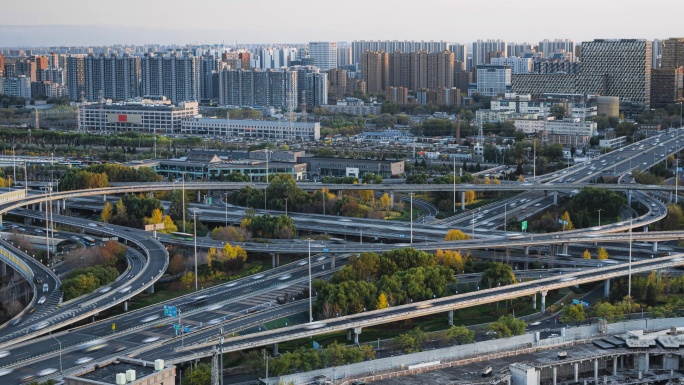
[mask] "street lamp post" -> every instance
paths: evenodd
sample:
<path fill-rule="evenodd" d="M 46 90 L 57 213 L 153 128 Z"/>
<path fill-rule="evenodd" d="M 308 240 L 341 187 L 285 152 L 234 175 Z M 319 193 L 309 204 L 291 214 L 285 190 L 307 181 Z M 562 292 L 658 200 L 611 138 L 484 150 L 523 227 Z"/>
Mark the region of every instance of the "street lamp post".
<path fill-rule="evenodd" d="M 265 152 L 266 160 L 266 185 L 264 188 L 264 210 L 268 209 L 267 208 L 267 189 L 269 181 L 269 155 L 270 151 L 266 150 Z"/>
<path fill-rule="evenodd" d="M 456 158 L 454 155 L 453 162 L 453 211 L 455 214 L 456 210 L 456 163 Z"/>
<path fill-rule="evenodd" d="M 504 208 L 505 208 L 504 217 L 504 231 L 506 231 L 507 217 L 507 203 L 505 203 Z"/>
<path fill-rule="evenodd" d="M 310 239 L 307 239 L 308 245 L 308 263 L 309 285 L 309 322 L 313 322 L 312 309 L 312 285 L 311 264 L 311 245 L 312 239 L 308 238 Z"/>
<path fill-rule="evenodd" d="M 198 275 L 197 256 L 197 232 L 196 225 L 197 227 L 196 214 L 196 208 L 193 208 L 194 226 L 194 252 L 195 284 L 195 289 L 197 292 L 198 288 L 198 280 L 197 273 Z"/>
<path fill-rule="evenodd" d="M 601 226 L 601 213 L 602 209 L 598 209 L 598 225 Z"/>
<path fill-rule="evenodd" d="M 628 306 L 629 306 L 628 310 L 628 314 L 631 314 L 631 286 L 632 264 L 632 226 L 633 220 L 634 219 L 630 218 L 629 239 L 629 258 L 628 281 Z"/>
<path fill-rule="evenodd" d="M 183 231 L 185 234 L 186 230 L 185 205 L 185 172 L 183 172 L 182 175 L 182 210 L 183 218 L 182 216 L 183 224 Z"/>
<path fill-rule="evenodd" d="M 226 191 L 225 196 L 224 202 L 225 206 L 225 226 L 226 228 L 228 227 L 228 223 L 227 206 L 227 195 L 228 193 Z"/>
<path fill-rule="evenodd" d="M 414 243 L 413 242 L 413 219 L 412 210 L 413 206 L 412 203 L 412 199 L 414 194 L 412 191 L 410 194 L 409 192 L 410 198 L 410 244 Z"/>
<path fill-rule="evenodd" d="M 61 341 L 60 341 L 55 337 L 50 334 L 50 335 L 54 340 L 58 342 L 59 346 L 59 354 L 60 370 L 60 374 L 63 374 L 62 359 L 62 346 Z"/>
<path fill-rule="evenodd" d="M 285 202 L 285 215 L 287 218 L 288 212 L 288 198 L 284 198 Z"/>

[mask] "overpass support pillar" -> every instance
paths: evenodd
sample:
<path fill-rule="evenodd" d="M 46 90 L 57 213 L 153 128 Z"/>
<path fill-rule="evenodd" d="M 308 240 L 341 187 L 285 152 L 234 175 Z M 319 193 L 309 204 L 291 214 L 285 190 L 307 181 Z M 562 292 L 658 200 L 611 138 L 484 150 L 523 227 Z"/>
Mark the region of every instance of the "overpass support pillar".
<path fill-rule="evenodd" d="M 354 333 L 354 344 L 358 345 L 359 343 L 359 335 L 361 334 L 362 330 L 362 328 L 360 327 L 356 327 L 353 329 Z"/>
<path fill-rule="evenodd" d="M 553 373 L 553 385 L 557 385 L 557 368 L 555 365 L 552 369 Z"/>
<path fill-rule="evenodd" d="M 39 207 L 39 212 L 43 212 L 43 205 L 41 201 L 38 205 L 39 206 L 38 209 Z"/>
<path fill-rule="evenodd" d="M 529 255 L 529 248 L 531 247 L 527 246 L 524 246 L 524 253 L 525 255 Z"/>
<path fill-rule="evenodd" d="M 645 225 L 643 228 L 643 232 L 646 233 L 648 232 L 648 225 Z"/>
<path fill-rule="evenodd" d="M 279 353 L 278 350 L 278 343 L 275 343 L 273 346 L 273 350 L 272 355 L 275 357 L 277 357 Z"/>
<path fill-rule="evenodd" d="M 653 252 L 657 252 L 658 250 L 658 242 L 656 241 L 654 241 L 652 246 L 652 250 Z M 0 223 L 1 225 L 1 221 Z"/>
<path fill-rule="evenodd" d="M 568 243 L 564 243 L 562 247 L 563 247 L 563 254 L 568 254 Z"/>
<path fill-rule="evenodd" d="M 627 197 L 627 202 L 629 206 L 631 206 L 632 200 L 632 190 L 628 190 Z"/>
<path fill-rule="evenodd" d="M 542 291 L 541 294 L 541 313 L 544 314 L 546 309 L 545 306 L 546 306 L 545 301 L 547 293 L 547 291 Z"/>
<path fill-rule="evenodd" d="M 124 301 L 123 305 L 124 307 L 124 311 L 127 312 L 128 310 L 128 301 Z"/>
<path fill-rule="evenodd" d="M 107 200 L 107 195 L 103 195 L 103 202 L 106 202 Z"/>
<path fill-rule="evenodd" d="M 275 268 L 277 266 L 276 263 L 276 255 L 275 253 L 271 253 L 272 261 L 272 268 Z"/>
<path fill-rule="evenodd" d="M 595 359 L 594 362 L 594 383 L 596 384 L 600 383 L 598 382 L 598 378 L 599 364 L 598 359 Z"/>
<path fill-rule="evenodd" d="M 7 275 L 7 264 L 4 262 L 0 262 L 1 266 L 2 266 L 1 270 L 2 274 L 3 277 Z"/>
<path fill-rule="evenodd" d="M 669 194 L 669 203 L 673 203 L 674 199 L 674 195 L 671 191 Z"/>
<path fill-rule="evenodd" d="M 347 340 L 351 340 L 352 338 L 352 331 L 353 330 L 349 329 L 347 331 Z"/>
<path fill-rule="evenodd" d="M 337 255 L 333 254 L 331 256 L 331 270 L 334 269 L 335 269 L 336 265 L 336 256 Z"/>
<path fill-rule="evenodd" d="M 604 285 L 604 297 L 607 298 L 609 297 L 610 291 L 610 279 L 606 279 Z"/>
<path fill-rule="evenodd" d="M 465 210 L 465 191 L 461 191 L 461 210 Z"/>
<path fill-rule="evenodd" d="M 536 293 L 532 295 L 532 302 L 533 310 L 536 310 L 537 309 L 536 294 Z"/>
<path fill-rule="evenodd" d="M 149 197 L 151 200 L 154 196 L 154 195 L 153 191 L 150 191 L 149 193 Z"/>
<path fill-rule="evenodd" d="M 553 193 L 553 203 L 556 207 L 558 204 L 558 193 L 559 192 L 555 191 Z"/>
<path fill-rule="evenodd" d="M 574 365 L 574 382 L 577 383 L 579 379 L 579 363 L 575 362 Z"/>
<path fill-rule="evenodd" d="M 2 215 L 0 215 L 0 225 L 2 225 Z"/>
<path fill-rule="evenodd" d="M 390 208 L 394 208 L 394 192 L 392 191 L 390 191 L 390 198 L 391 202 L 390 204 Z"/>
<path fill-rule="evenodd" d="M 617 361 L 618 363 L 617 357 L 613 357 L 613 373 L 612 371 L 613 376 L 617 375 Z"/>
<path fill-rule="evenodd" d="M 154 294 L 154 284 L 150 285 L 147 289 L 147 292 L 150 294 Z"/>
<path fill-rule="evenodd" d="M 453 310 L 449 310 L 448 313 L 448 324 L 449 326 L 453 326 L 454 324 L 453 319 L 454 315 L 454 311 Z"/>

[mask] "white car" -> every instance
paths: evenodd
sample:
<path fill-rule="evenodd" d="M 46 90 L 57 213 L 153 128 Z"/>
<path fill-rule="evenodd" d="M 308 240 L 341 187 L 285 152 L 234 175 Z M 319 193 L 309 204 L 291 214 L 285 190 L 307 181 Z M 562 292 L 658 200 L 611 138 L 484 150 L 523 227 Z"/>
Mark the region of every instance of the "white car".
<path fill-rule="evenodd" d="M 49 375 L 54 373 L 58 371 L 56 368 L 47 368 L 38 372 L 37 375 L 40 377 Z"/>
<path fill-rule="evenodd" d="M 38 302 L 36 303 L 41 304 L 45 303 L 46 299 L 46 297 L 45 296 L 41 296 L 38 301 Z"/>
<path fill-rule="evenodd" d="M 89 362 L 93 360 L 93 358 L 91 357 L 84 357 L 77 359 L 75 362 L 76 365 L 81 365 Z"/>

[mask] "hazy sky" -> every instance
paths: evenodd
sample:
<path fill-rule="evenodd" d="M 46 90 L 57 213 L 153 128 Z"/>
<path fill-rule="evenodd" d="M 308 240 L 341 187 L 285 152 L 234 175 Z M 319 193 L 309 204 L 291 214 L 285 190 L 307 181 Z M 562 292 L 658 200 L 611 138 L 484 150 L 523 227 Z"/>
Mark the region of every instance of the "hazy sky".
<path fill-rule="evenodd" d="M 0 47 L 28 46 L 135 44 L 156 43 L 251 43 L 305 43 L 309 41 L 341 41 L 387 39 L 443 40 L 466 43 L 479 39 L 498 38 L 508 41 L 535 43 L 544 38 L 569 38 L 578 42 L 598 38 L 664 38 L 684 35 L 684 28 L 681 23 L 684 6 L 679 0 L 652 0 L 648 1 L 622 0 L 586 0 L 564 1 L 538 0 L 516 1 L 488 0 L 392 0 L 345 0 L 316 2 L 276 0 L 212 0 L 204 1 L 172 0 L 117 0 L 113 1 L 81 0 L 3 1 L 0 17 Z"/>

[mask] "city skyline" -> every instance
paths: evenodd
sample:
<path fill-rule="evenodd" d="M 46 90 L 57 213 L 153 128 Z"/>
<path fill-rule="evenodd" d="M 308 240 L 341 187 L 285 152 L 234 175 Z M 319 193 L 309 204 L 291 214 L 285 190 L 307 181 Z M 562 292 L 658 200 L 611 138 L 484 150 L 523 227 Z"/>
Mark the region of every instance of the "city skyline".
<path fill-rule="evenodd" d="M 178 0 L 170 0 L 163 2 L 122 0 L 115 3 L 96 3 L 79 0 L 71 0 L 66 3 L 8 3 L 3 8 L 6 19 L 0 27 L 0 47 L 88 46 L 122 44 L 213 44 L 306 43 L 312 41 L 393 40 L 438 40 L 467 43 L 480 39 L 502 39 L 513 42 L 537 42 L 543 39 L 567 38 L 579 42 L 602 38 L 662 39 L 681 35 L 676 12 L 656 12 L 672 6 L 670 1 L 654 0 L 645 9 L 643 3 L 634 1 L 623 2 L 618 6 L 582 0 L 561 6 L 539 0 L 525 3 L 524 9 L 517 3 L 494 1 L 486 3 L 455 4 L 437 0 L 425 0 L 417 8 L 410 3 L 394 2 L 390 8 L 387 4 L 350 0 L 332 14 L 315 7 L 295 7 L 291 4 L 272 0 L 230 4 L 218 1 L 190 7 Z M 452 15 L 440 23 L 435 16 Z"/>

